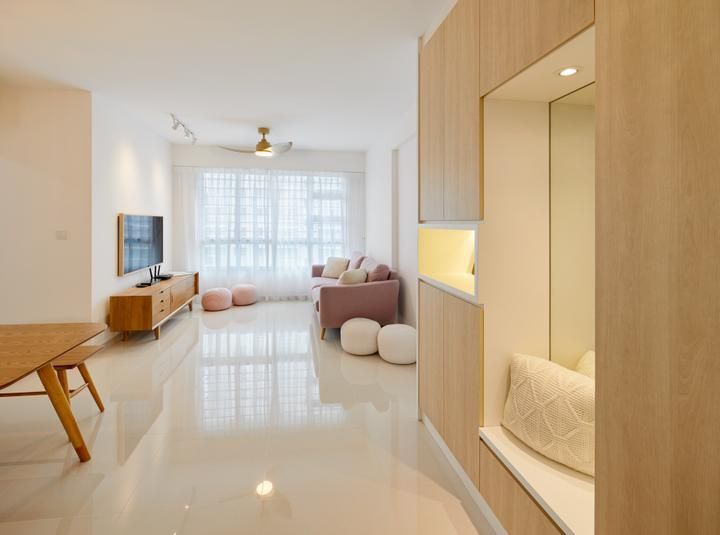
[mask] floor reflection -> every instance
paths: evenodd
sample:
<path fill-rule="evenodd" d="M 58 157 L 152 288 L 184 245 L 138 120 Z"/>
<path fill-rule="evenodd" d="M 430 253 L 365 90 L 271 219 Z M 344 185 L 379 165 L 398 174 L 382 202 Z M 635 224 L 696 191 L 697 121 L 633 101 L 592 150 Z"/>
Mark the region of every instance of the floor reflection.
<path fill-rule="evenodd" d="M 310 337 L 307 329 L 276 329 L 268 332 L 204 332 L 202 336 L 200 361 L 197 371 L 197 398 L 199 425 L 205 432 L 223 432 L 261 428 L 269 426 L 278 428 L 311 425 L 334 425 L 344 421 L 345 412 L 339 404 L 321 404 L 319 384 L 313 369 L 310 348 Z"/>

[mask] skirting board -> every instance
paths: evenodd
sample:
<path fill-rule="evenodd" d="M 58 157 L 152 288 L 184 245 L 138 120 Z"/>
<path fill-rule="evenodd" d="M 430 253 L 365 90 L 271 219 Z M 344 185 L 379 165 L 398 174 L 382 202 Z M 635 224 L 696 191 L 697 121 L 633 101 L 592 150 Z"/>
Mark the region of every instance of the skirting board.
<path fill-rule="evenodd" d="M 424 414 L 422 414 L 422 421 L 429 432 L 431 436 L 445 456 L 453 470 L 460 479 L 482 516 L 484 516 L 493 531 L 497 535 L 507 535 L 507 531 L 504 528 L 478 490 L 463 469 L 432 424 L 429 418 Z"/>

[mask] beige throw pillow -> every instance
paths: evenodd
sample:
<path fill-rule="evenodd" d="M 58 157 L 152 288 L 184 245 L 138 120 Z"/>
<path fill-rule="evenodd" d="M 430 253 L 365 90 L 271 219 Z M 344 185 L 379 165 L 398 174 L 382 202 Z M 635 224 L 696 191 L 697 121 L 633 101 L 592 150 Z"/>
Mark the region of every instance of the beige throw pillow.
<path fill-rule="evenodd" d="M 329 278 L 333 278 L 337 279 L 347 268 L 350 260 L 346 258 L 330 257 L 327 261 L 325 265 L 322 273 L 322 277 Z"/>
<path fill-rule="evenodd" d="M 527 355 L 514 355 L 510 367 L 510 388 L 505 407 L 502 424 L 518 438 L 534 450 L 551 459 L 585 474 L 594 475 L 595 457 L 594 453 L 595 437 L 595 385 L 594 380 L 547 360 Z"/>
<path fill-rule="evenodd" d="M 589 350 L 582 356 L 575 367 L 575 371 L 588 377 L 595 379 L 595 351 Z"/>
<path fill-rule="evenodd" d="M 367 276 L 367 272 L 362 269 L 351 269 L 343 272 L 340 276 L 338 282 L 339 285 L 347 285 L 358 284 L 366 282 Z"/>

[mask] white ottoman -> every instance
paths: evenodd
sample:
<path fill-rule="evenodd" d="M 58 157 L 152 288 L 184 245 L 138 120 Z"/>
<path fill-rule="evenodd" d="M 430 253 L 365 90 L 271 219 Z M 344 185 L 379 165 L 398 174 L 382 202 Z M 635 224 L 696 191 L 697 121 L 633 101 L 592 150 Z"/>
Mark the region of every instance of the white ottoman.
<path fill-rule="evenodd" d="M 416 329 L 410 326 L 401 324 L 394 324 L 383 327 L 378 334 L 378 348 L 381 358 L 388 362 L 396 364 L 410 364 L 416 362 Z"/>
<path fill-rule="evenodd" d="M 354 318 L 345 322 L 341 328 L 341 346 L 345 352 L 355 355 L 370 355 L 376 353 L 378 349 L 378 334 L 380 330 L 380 324 L 373 320 L 362 318 Z"/>

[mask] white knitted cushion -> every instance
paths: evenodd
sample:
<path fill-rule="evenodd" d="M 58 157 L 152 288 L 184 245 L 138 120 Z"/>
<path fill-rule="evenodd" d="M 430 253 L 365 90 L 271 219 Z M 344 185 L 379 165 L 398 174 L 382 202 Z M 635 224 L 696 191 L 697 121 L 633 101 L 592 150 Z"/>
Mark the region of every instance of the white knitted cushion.
<path fill-rule="evenodd" d="M 376 353 L 378 349 L 377 340 L 380 329 L 380 324 L 373 320 L 362 318 L 354 318 L 345 322 L 341 328 L 341 346 L 345 352 L 355 355 L 370 355 Z"/>
<path fill-rule="evenodd" d="M 329 278 L 333 278 L 337 279 L 348 267 L 349 263 L 349 259 L 345 258 L 329 257 L 323 269 L 322 277 Z"/>
<path fill-rule="evenodd" d="M 595 351 L 590 350 L 583 355 L 578 362 L 575 367 L 575 371 L 590 378 L 595 379 Z"/>
<path fill-rule="evenodd" d="M 396 364 L 410 364 L 416 362 L 416 331 L 413 327 L 402 324 L 394 324 L 383 327 L 378 334 L 378 351 L 381 358 L 388 362 Z"/>
<path fill-rule="evenodd" d="M 514 355 L 510 367 L 510 388 L 504 411 L 503 425 L 528 446 L 549 458 L 586 474 L 594 475 L 595 415 L 595 385 L 592 379 L 554 363 L 534 356 Z"/>

